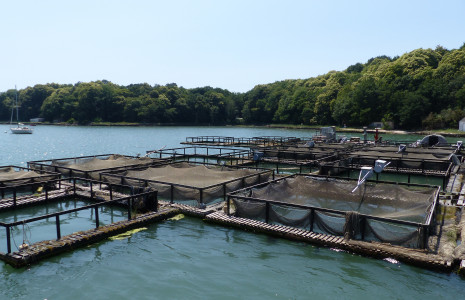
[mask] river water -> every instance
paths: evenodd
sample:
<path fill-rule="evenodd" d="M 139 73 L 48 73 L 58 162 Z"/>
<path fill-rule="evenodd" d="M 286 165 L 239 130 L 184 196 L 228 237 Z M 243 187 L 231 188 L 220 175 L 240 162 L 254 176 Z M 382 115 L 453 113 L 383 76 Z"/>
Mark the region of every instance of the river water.
<path fill-rule="evenodd" d="M 334 250 L 209 224 L 198 219 L 185 217 L 179 220 L 170 220 L 152 225 L 126 239 L 118 240 L 108 240 L 45 260 L 28 268 L 16 269 L 0 262 L 1 284 L 0 299 L 225 299 L 324 299 L 347 298 L 370 299 L 376 297 L 382 299 L 419 299 L 460 298 L 465 288 L 465 282 L 457 275 L 432 272 L 400 263 L 372 259 Z M 37 126 L 33 135 L 14 135 L 6 133 L 8 126 L 0 124 L 0 165 L 16 165 L 25 166 L 27 161 L 88 155 L 115 153 L 131 155 L 143 154 L 147 151 L 164 147 L 177 147 L 188 136 L 210 135 L 242 137 L 265 136 L 288 136 L 305 137 L 313 135 L 313 131 L 282 129 L 223 127 L 83 127 Z M 420 136 L 384 136 L 383 139 L 417 140 Z M 2 214 L 2 220 L 9 218 Z"/>

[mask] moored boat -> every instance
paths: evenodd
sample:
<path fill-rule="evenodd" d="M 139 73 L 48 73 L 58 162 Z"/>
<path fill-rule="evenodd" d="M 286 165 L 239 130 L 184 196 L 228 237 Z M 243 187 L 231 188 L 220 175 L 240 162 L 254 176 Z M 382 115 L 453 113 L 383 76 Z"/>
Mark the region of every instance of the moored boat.
<path fill-rule="evenodd" d="M 16 86 L 15 88 L 16 92 L 15 97 L 15 104 L 12 108 L 11 118 L 10 122 L 10 126 L 14 123 L 13 122 L 14 109 L 16 106 L 16 115 L 17 127 L 10 127 L 11 132 L 13 134 L 31 134 L 33 133 L 33 129 L 27 126 L 22 123 L 19 123 L 19 109 L 17 93 Z"/>
<path fill-rule="evenodd" d="M 13 134 L 31 134 L 33 133 L 33 129 L 28 127 L 21 123 L 18 123 L 18 125 L 19 126 L 10 128 L 10 129 Z"/>

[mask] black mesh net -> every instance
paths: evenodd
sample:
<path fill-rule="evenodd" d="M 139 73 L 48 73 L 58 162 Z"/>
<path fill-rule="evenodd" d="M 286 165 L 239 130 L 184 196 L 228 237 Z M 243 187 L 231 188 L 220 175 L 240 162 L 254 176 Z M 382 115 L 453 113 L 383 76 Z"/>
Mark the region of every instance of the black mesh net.
<path fill-rule="evenodd" d="M 419 225 L 425 223 L 428 217 L 437 192 L 437 188 L 424 186 L 411 186 L 377 183 L 366 183 L 352 193 L 357 182 L 341 180 L 302 176 L 297 176 L 270 183 L 263 187 L 245 191 L 237 194 L 238 196 L 279 202 L 302 206 L 294 207 L 273 203 L 268 213 L 269 222 L 309 229 L 312 222 L 313 231 L 340 236 L 348 234 L 352 238 L 360 238 L 364 235 L 365 239 L 374 240 L 412 247 L 417 247 L 419 239 Z M 246 218 L 266 215 L 265 204 L 242 198 L 233 198 L 237 216 Z M 362 219 L 360 215 L 366 216 L 365 226 L 361 227 Z M 396 220 L 403 222 L 411 222 L 411 225 L 397 224 Z M 311 208 L 315 208 L 312 216 Z"/>

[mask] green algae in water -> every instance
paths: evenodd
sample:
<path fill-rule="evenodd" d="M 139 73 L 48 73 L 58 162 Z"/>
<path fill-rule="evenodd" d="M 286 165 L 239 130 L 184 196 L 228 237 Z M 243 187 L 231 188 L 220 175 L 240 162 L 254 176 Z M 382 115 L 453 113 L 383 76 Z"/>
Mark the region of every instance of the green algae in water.
<path fill-rule="evenodd" d="M 167 220 L 171 220 L 176 221 L 183 219 L 185 217 L 184 214 L 178 214 L 173 217 L 167 219 Z"/>
<path fill-rule="evenodd" d="M 146 230 L 148 229 L 145 227 L 141 227 L 143 228 L 138 228 L 131 230 L 125 232 L 108 238 L 110 240 L 121 240 L 126 239 L 130 237 L 134 234 L 141 231 Z"/>

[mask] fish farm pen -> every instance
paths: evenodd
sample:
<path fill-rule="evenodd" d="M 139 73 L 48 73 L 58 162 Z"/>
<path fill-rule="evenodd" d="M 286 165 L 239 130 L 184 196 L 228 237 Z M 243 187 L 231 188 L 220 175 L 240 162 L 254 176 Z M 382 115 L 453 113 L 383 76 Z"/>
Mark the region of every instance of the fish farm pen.
<path fill-rule="evenodd" d="M 40 183 L 59 178 L 61 176 L 59 173 L 42 170 L 38 170 L 16 166 L 0 166 L 0 187 L 7 186 L 13 186 L 24 183 Z"/>
<path fill-rule="evenodd" d="M 416 248 L 426 248 L 429 234 L 432 229 L 432 222 L 439 195 L 439 187 L 433 186 L 408 184 L 366 183 L 364 187 L 355 193 L 350 193 L 356 184 L 355 180 L 345 180 L 314 176 L 307 176 L 296 174 L 234 192 L 228 194 L 228 214 L 231 213 L 231 202 L 235 206 L 234 215 L 243 218 L 250 218 L 273 224 L 278 224 L 305 229 L 310 231 L 355 239 L 376 241 Z"/>
<path fill-rule="evenodd" d="M 347 153 L 354 149 L 362 148 L 364 144 L 355 144 L 351 143 L 341 144 L 332 143 L 327 144 L 313 143 L 311 145 L 298 143 L 290 146 L 258 147 L 253 147 L 253 162 L 246 163 L 245 166 L 254 165 L 258 167 L 274 169 L 277 174 L 311 173 L 319 170 L 319 166 L 324 163 L 338 160 L 343 153 Z"/>
<path fill-rule="evenodd" d="M 401 148 L 387 147 L 369 147 L 361 151 L 359 150 L 343 155 L 341 159 L 336 161 L 322 163 L 320 166 L 320 175 L 354 178 L 358 177 L 361 169 L 368 166 L 373 166 L 377 160 L 384 160 L 390 163 L 381 174 L 376 174 L 377 180 L 392 180 L 398 182 L 414 182 L 419 183 L 432 182 L 445 188 L 446 187 L 452 171 L 457 170 L 462 162 L 462 156 L 456 153 L 455 149 L 416 148 L 408 147 Z"/>
<path fill-rule="evenodd" d="M 248 167 L 254 167 L 274 170 L 275 174 L 279 175 L 300 174 L 305 174 L 309 173 L 318 172 L 319 166 L 313 161 L 308 162 L 304 161 L 291 161 L 293 160 L 287 161 L 283 160 L 277 161 L 269 161 L 260 159 L 253 162 L 245 163 L 241 166 Z"/>
<path fill-rule="evenodd" d="M 453 154 L 460 154 L 461 148 L 456 145 L 452 146 L 453 147 L 448 146 L 440 147 L 413 147 L 405 144 L 405 150 L 401 150 L 404 148 L 399 148 L 400 145 L 394 146 L 390 145 L 378 144 L 369 144 L 367 151 L 376 151 L 382 153 L 402 153 L 408 157 L 409 153 L 416 154 L 435 154 L 439 156 L 439 157 L 443 156 L 447 156 Z"/>
<path fill-rule="evenodd" d="M 0 189 L 9 190 L 20 188 L 30 191 L 29 195 L 25 194 L 19 196 L 15 194 L 10 198 L 5 198 L 0 201 L 0 213 L 2 220 L 0 224 L 5 230 L 0 230 L 0 237 L 3 242 L 0 246 L 0 258 L 14 266 L 21 266 L 41 258 L 59 253 L 73 245 L 85 245 L 125 231 L 134 226 L 138 216 L 144 216 L 142 224 L 152 217 L 160 218 L 152 215 L 158 213 L 158 204 L 157 191 L 149 189 L 130 194 L 121 194 L 122 190 L 135 190 L 131 187 L 114 184 L 110 185 L 101 182 L 79 178 L 50 179 L 40 192 L 33 191 L 34 183 L 28 183 L 15 186 L 0 187 Z M 77 184 L 77 182 L 85 182 L 87 187 Z M 27 207 L 33 207 L 33 210 L 23 211 Z M 75 232 L 78 227 L 81 231 Z M 16 241 L 22 239 L 21 243 Z M 14 251 L 13 246 L 17 247 Z"/>
<path fill-rule="evenodd" d="M 395 142 L 386 141 L 380 142 L 341 139 L 337 139 L 334 128 L 329 127 L 311 138 L 268 136 L 241 138 L 222 136 L 187 137 L 184 143 L 191 146 L 146 151 L 146 157 L 109 154 L 27 162 L 28 168 L 10 166 L 0 167 L 0 227 L 0 259 L 16 267 L 29 265 L 47 257 L 78 248 L 182 213 L 201 218 L 205 221 L 351 252 L 378 258 L 392 258 L 414 265 L 444 271 L 465 270 L 465 226 L 465 163 L 460 152 L 461 145 L 440 144 L 433 147 L 394 146 Z M 372 170 L 371 177 L 361 179 L 362 170 Z M 375 168 L 384 162 L 382 173 Z"/>
<path fill-rule="evenodd" d="M 343 143 L 323 143 L 307 141 L 301 141 L 294 143 L 290 143 L 286 145 L 278 146 L 270 146 L 262 147 L 264 146 L 252 147 L 258 151 L 265 150 L 271 150 L 275 149 L 280 150 L 285 150 L 289 148 L 292 149 L 313 150 L 319 152 L 331 152 L 335 151 L 340 152 L 345 152 L 353 150 L 359 148 L 364 148 L 370 146 L 370 144 L 360 143 L 353 143 L 349 142 Z"/>
<path fill-rule="evenodd" d="M 261 158 L 265 160 L 274 161 L 308 161 L 322 161 L 329 160 L 337 155 L 336 151 L 332 150 L 320 150 L 311 148 L 291 147 L 277 147 L 275 148 L 269 147 L 265 148 L 261 148 L 257 151 L 263 154 Z"/>
<path fill-rule="evenodd" d="M 302 138 L 293 137 L 271 136 L 264 136 L 248 138 L 242 137 L 235 137 L 213 136 L 197 136 L 195 137 L 186 137 L 186 141 L 182 144 L 202 145 L 221 146 L 251 147 L 254 146 L 275 146 L 296 143 L 302 141 Z"/>
<path fill-rule="evenodd" d="M 28 162 L 28 167 L 35 170 L 44 170 L 57 172 L 66 177 L 78 177 L 88 179 L 99 179 L 99 174 L 104 171 L 116 170 L 139 166 L 151 166 L 166 162 L 166 159 L 157 159 L 145 157 L 139 157 L 116 154 L 104 154 L 102 155 L 84 156 L 78 157 L 49 160 L 34 161 Z"/>
<path fill-rule="evenodd" d="M 395 160 L 389 159 L 390 165 L 384 169 L 382 173 L 375 173 L 375 181 L 392 181 L 402 183 L 422 183 L 438 185 L 445 189 L 449 180 L 452 170 L 454 166 L 452 162 L 408 159 L 397 159 Z M 362 168 L 366 166 L 373 166 L 377 158 L 357 157 L 352 157 L 332 162 L 327 162 L 320 165 L 318 174 L 334 177 L 352 178 L 357 179 Z"/>
<path fill-rule="evenodd" d="M 290 147 L 286 148 L 265 148 L 255 152 L 254 155 L 254 160 L 257 162 L 262 162 L 270 164 L 275 164 L 278 173 L 280 164 L 299 166 L 299 168 L 304 166 L 309 167 L 317 167 L 322 163 L 328 161 L 333 161 L 338 160 L 339 156 L 337 152 L 331 151 L 323 151 L 301 148 Z"/>
<path fill-rule="evenodd" d="M 164 149 L 147 151 L 147 156 L 150 157 L 164 159 L 170 159 L 173 161 L 179 161 L 211 163 L 218 164 L 237 165 L 244 164 L 252 160 L 252 151 L 248 149 L 240 148 L 214 147 L 210 146 L 192 146 L 188 147 L 183 147 Z"/>
<path fill-rule="evenodd" d="M 212 202 L 220 200 L 225 200 L 228 192 L 267 181 L 274 177 L 274 171 L 266 169 L 232 166 L 220 166 L 212 164 L 206 164 L 195 162 L 175 162 L 151 167 L 135 168 L 119 171 L 105 172 L 101 174 L 101 181 L 139 187 L 150 187 L 158 190 L 158 194 L 161 198 L 169 200 L 172 203 L 176 201 L 191 203 L 201 207 Z"/>

